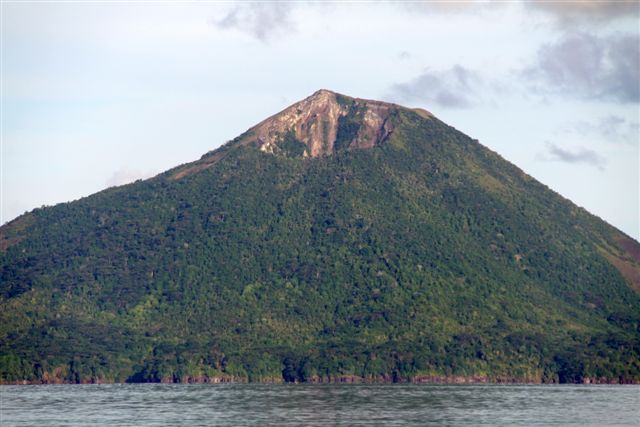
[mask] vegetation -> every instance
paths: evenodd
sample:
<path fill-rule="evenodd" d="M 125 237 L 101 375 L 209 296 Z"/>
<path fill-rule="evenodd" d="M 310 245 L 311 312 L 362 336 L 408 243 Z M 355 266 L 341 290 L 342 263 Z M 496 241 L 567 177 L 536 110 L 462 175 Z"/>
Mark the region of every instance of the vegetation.
<path fill-rule="evenodd" d="M 0 254 L 0 377 L 3 382 L 25 381 L 317 381 L 353 377 L 389 381 L 458 376 L 555 382 L 579 382 L 585 379 L 640 381 L 640 297 L 602 254 L 603 248 L 618 248 L 622 233 L 565 200 L 473 140 L 441 122 L 401 108 L 395 116 L 394 132 L 385 143 L 364 151 L 341 146 L 332 157 L 302 158 L 302 143 L 285 135 L 287 156 L 264 154 L 249 144 L 228 143 L 216 163 L 175 179 L 175 170 L 135 184 L 112 188 L 78 201 L 35 210 L 1 229 L 8 248 Z M 339 124 L 340 144 L 351 141 L 358 127 L 356 110 Z"/>
<path fill-rule="evenodd" d="M 284 136 L 279 146 L 283 154 L 289 157 L 303 157 L 306 149 L 306 145 L 301 141 L 297 139 L 293 131 L 288 131 Z"/>

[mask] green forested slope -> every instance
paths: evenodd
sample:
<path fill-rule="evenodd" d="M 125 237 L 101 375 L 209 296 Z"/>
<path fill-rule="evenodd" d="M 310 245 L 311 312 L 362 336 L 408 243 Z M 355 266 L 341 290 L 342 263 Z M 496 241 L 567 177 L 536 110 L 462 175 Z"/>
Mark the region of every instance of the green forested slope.
<path fill-rule="evenodd" d="M 0 370 L 2 381 L 168 381 L 212 379 L 310 381 L 355 377 L 381 381 L 460 376 L 491 380 L 582 381 L 586 378 L 640 381 L 640 296 L 607 258 L 623 260 L 630 269 L 638 265 L 624 248 L 637 243 L 546 188 L 486 148 L 438 120 L 399 108 L 393 117 L 395 129 L 386 141 L 368 150 L 338 150 L 334 155 L 309 158 L 262 153 L 252 145 L 234 141 L 202 158 L 196 165 L 215 157 L 215 163 L 204 169 L 186 165 L 145 181 L 110 189 L 74 202 L 36 210 L 3 227 L 0 266 Z"/>

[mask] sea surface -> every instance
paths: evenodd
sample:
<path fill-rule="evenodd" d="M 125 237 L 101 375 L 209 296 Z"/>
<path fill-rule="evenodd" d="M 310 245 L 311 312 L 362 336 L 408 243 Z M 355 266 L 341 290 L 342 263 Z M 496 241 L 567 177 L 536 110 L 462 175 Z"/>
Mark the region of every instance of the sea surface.
<path fill-rule="evenodd" d="M 640 385 L 438 385 L 372 384 L 282 385 L 225 384 L 205 385 L 118 384 L 112 385 L 46 385 L 0 386 L 2 427 L 21 426 L 250 426 L 405 425 L 476 426 L 640 426 Z"/>

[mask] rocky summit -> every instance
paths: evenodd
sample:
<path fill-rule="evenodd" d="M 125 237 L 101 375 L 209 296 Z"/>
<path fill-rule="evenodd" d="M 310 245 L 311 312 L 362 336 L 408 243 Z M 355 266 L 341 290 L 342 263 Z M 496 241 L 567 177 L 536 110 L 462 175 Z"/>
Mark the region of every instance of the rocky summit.
<path fill-rule="evenodd" d="M 385 141 L 393 130 L 393 121 L 390 117 L 398 107 L 392 104 L 376 101 L 350 98 L 327 90 L 319 90 L 311 96 L 289 107 L 282 112 L 264 121 L 251 129 L 246 141 L 255 141 L 260 149 L 265 152 L 307 157 L 315 157 L 332 154 L 336 151 L 363 148 L 370 148 Z"/>
<path fill-rule="evenodd" d="M 109 189 L 73 202 L 36 209 L 0 227 L 0 383 L 177 382 L 263 381 L 268 382 L 388 381 L 393 382 L 640 382 L 640 243 L 547 188 L 487 148 L 425 111 L 320 90 L 192 162 L 176 167 L 147 180 Z"/>

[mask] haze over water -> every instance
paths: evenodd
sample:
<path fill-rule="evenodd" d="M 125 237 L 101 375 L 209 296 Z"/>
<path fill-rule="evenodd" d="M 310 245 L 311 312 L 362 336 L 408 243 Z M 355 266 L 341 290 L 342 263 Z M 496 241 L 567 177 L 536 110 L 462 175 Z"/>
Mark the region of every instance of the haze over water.
<path fill-rule="evenodd" d="M 207 385 L 119 384 L 102 385 L 0 386 L 2 400 L 0 426 L 84 426 L 88 425 L 139 426 L 183 425 L 187 426 L 228 425 L 282 426 L 305 425 L 373 425 L 537 426 L 559 425 L 580 426 L 637 426 L 640 413 L 640 386 L 578 385 L 407 385 L 403 384 L 359 385 L 334 384 L 328 385 L 279 385 L 237 384 Z"/>

